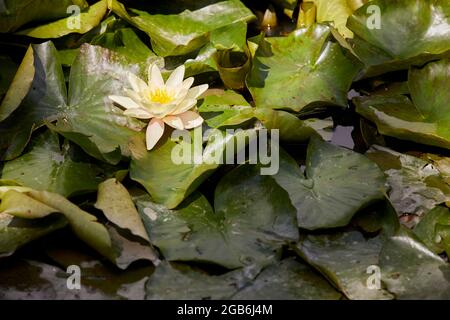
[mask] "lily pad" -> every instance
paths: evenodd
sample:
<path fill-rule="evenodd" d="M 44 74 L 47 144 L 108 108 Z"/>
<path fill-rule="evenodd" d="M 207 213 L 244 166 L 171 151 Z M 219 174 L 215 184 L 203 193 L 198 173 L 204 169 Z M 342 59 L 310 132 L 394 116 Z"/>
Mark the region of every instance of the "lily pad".
<path fill-rule="evenodd" d="M 46 131 L 35 138 L 30 147 L 30 151 L 12 161 L 6 162 L 3 168 L 1 178 L 6 179 L 13 180 L 20 183 L 25 186 L 38 190 L 55 192 L 67 197 L 83 193 L 95 191 L 103 176 L 103 171 L 98 167 L 80 154 L 81 150 L 75 148 L 66 141 L 61 148 L 59 139 L 57 134 L 50 131 Z M 83 179 L 78 178 L 82 175 Z"/>
<path fill-rule="evenodd" d="M 262 39 L 255 54 L 252 69 L 247 78 L 247 85 L 258 108 L 286 109 L 298 112 L 305 112 L 311 109 L 328 106 L 339 106 L 343 108 L 347 107 L 347 92 L 359 68 L 358 62 L 349 53 L 333 40 L 331 29 L 325 25 L 318 24 L 307 28 L 300 29 L 291 33 L 286 37 L 275 37 Z"/>
<path fill-rule="evenodd" d="M 35 70 L 33 62 L 33 51 L 30 45 L 27 50 L 23 59 L 11 83 L 8 87 L 6 94 L 2 101 L 0 105 L 0 121 L 5 120 L 20 104 L 28 92 L 31 86 L 34 76 Z"/>
<path fill-rule="evenodd" d="M 441 57 L 450 55 L 450 19 L 448 13 L 450 9 L 450 3 L 445 0 L 425 0 L 421 1 L 409 0 L 392 1 L 388 0 L 373 0 L 366 4 L 349 17 L 347 27 L 356 35 L 350 40 L 353 50 L 364 63 L 366 67 L 361 77 L 370 77 L 397 70 L 408 69 L 410 65 L 422 65 L 429 61 Z"/>
<path fill-rule="evenodd" d="M 240 131 L 233 134 L 221 134 L 222 139 L 211 138 L 204 149 L 202 146 L 203 140 L 202 128 L 198 128 L 187 134 L 190 141 L 177 141 L 171 137 L 167 137 L 149 153 L 146 149 L 142 138 L 136 139 L 131 147 L 133 154 L 130 169 L 130 177 L 145 187 L 155 201 L 164 205 L 171 209 L 177 206 L 223 163 L 223 159 L 232 149 L 233 153 L 240 151 L 235 142 L 246 137 L 255 138 L 256 136 L 254 129 Z M 221 163 L 217 163 L 217 159 L 221 159 Z M 178 159 L 175 163 L 174 159 Z"/>
<path fill-rule="evenodd" d="M 286 193 L 268 176 L 260 176 L 258 167 L 245 165 L 237 168 L 224 177 L 217 187 L 215 194 L 214 211 L 205 197 L 198 193 L 192 195 L 175 210 L 170 210 L 161 205 L 154 204 L 148 197 L 137 199 L 137 204 L 146 226 L 152 243 L 161 250 L 166 259 L 170 260 L 207 262 L 219 264 L 228 268 L 234 268 L 256 263 L 263 264 L 277 257 L 277 252 L 284 244 L 297 239 L 298 235 L 295 218 L 295 212 L 290 203 Z"/>
<path fill-rule="evenodd" d="M 115 179 L 109 179 L 99 185 L 97 201 L 95 205 L 96 208 L 102 210 L 105 215 L 111 222 L 124 229 L 128 229 L 131 233 L 144 239 L 149 240 L 139 213 L 138 213 L 130 195 L 125 187 L 120 182 Z"/>
<path fill-rule="evenodd" d="M 231 298 L 235 300 L 338 300 L 342 295 L 334 289 L 327 281 L 308 266 L 291 258 L 288 258 L 269 266 L 262 271 L 251 284 L 242 289 Z"/>
<path fill-rule="evenodd" d="M 41 219 L 46 217 L 52 213 L 60 213 L 66 218 L 75 234 L 82 240 L 102 255 L 119 267 L 124 269 L 128 267 L 131 262 L 141 259 L 146 259 L 158 263 L 159 261 L 156 254 L 150 246 L 144 246 L 137 242 L 129 240 L 122 236 L 114 229 L 107 229 L 103 224 L 99 223 L 96 217 L 88 213 L 66 199 L 63 196 L 45 191 L 31 191 L 23 193 L 11 190 L 3 194 L 1 204 L 2 208 L 2 212 L 6 212 L 11 215 L 24 219 Z"/>
<path fill-rule="evenodd" d="M 344 37 L 349 38 L 353 37 L 353 33 L 346 27 L 347 19 L 353 12 L 352 1 L 344 0 L 311 0 L 316 6 L 316 21 L 320 23 L 328 22 L 332 22 L 333 25 Z"/>
<path fill-rule="evenodd" d="M 156 56 L 138 36 L 132 28 L 126 28 L 118 26 L 106 32 L 100 34 L 92 39 L 91 44 L 104 47 L 118 53 L 123 56 L 127 57 L 130 62 L 141 64 L 145 66 L 162 59 Z"/>
<path fill-rule="evenodd" d="M 24 219 L 17 218 L 5 213 L 0 213 L 0 258 L 13 254 L 17 249 L 30 242 L 48 234 L 56 230 L 63 228 L 67 223 L 65 218 L 52 216 L 42 220 L 34 221 L 36 220 L 31 221 Z"/>
<path fill-rule="evenodd" d="M 396 235 L 389 239 L 384 246 L 380 254 L 380 264 L 382 280 L 386 285 L 389 291 L 394 294 L 397 299 L 450 299 L 450 265 L 441 258 L 428 249 L 424 244 L 417 240 L 413 234 L 405 228 L 401 228 Z"/>
<path fill-rule="evenodd" d="M 0 33 L 13 32 L 28 23 L 41 21 L 52 20 L 64 17 L 68 15 L 67 8 L 72 5 L 76 5 L 82 8 L 89 6 L 85 0 L 39 0 L 30 2 L 26 0 L 7 0 L 2 2 L 2 10 L 0 13 Z"/>
<path fill-rule="evenodd" d="M 179 14 L 171 15 L 150 14 L 144 11 L 129 9 L 133 16 L 129 15 L 124 6 L 116 0 L 112 0 L 110 4 L 111 9 L 119 16 L 138 28 L 145 32 L 150 36 L 153 50 L 160 56 L 183 55 L 200 48 L 208 42 L 208 37 L 209 33 L 220 28 L 242 21 L 247 22 L 255 18 L 252 12 L 238 0 L 231 0 L 218 2 L 194 11 L 186 10 Z"/>
<path fill-rule="evenodd" d="M 384 198 L 384 187 L 385 179 L 383 174 L 374 163 L 364 156 L 350 150 L 327 143 L 314 135 L 309 142 L 307 153 L 305 175 L 300 169 L 294 159 L 284 152 L 280 154 L 280 171 L 274 178 L 280 186 L 284 188 L 289 194 L 290 199 L 297 211 L 298 226 L 310 230 L 345 226 L 359 210 L 376 201 Z"/>
<path fill-rule="evenodd" d="M 296 246 L 296 250 L 307 262 L 315 267 L 322 273 L 340 290 L 350 299 L 392 299 L 393 297 L 389 292 L 382 288 L 374 288 L 368 285 L 371 274 L 367 271 L 373 266 L 378 266 L 379 260 L 379 256 L 383 243 L 382 239 L 378 237 L 366 240 L 361 233 L 354 231 L 346 233 L 330 235 L 309 235 Z"/>
<path fill-rule="evenodd" d="M 20 31 L 18 34 L 36 38 L 41 38 L 45 39 L 52 38 L 58 38 L 71 33 L 77 33 L 84 34 L 98 25 L 106 13 L 107 9 L 107 0 L 101 0 L 85 9 L 80 12 L 79 16 L 76 17 L 78 25 L 74 24 L 75 17 L 70 17 L 62 19 L 46 24 Z"/>
<path fill-rule="evenodd" d="M 425 214 L 421 221 L 417 224 L 413 230 L 414 234 L 418 236 L 423 243 L 432 251 L 437 254 L 443 253 L 445 251 L 449 257 L 450 255 L 450 209 L 445 207 L 437 206 Z"/>
<path fill-rule="evenodd" d="M 121 111 L 106 97 L 127 85 L 124 75 L 127 71 L 136 72 L 140 71 L 136 65 L 129 64 L 124 58 L 98 46 L 83 45 L 70 73 L 69 92 L 68 98 L 63 74 L 56 50 L 50 41 L 39 45 L 33 45 L 35 73 L 34 79 L 30 90 L 20 106 L 4 121 L 0 123 L 1 136 L 0 141 L 4 159 L 11 159 L 17 157 L 23 150 L 27 144 L 32 131 L 45 124 L 56 120 L 55 125 L 51 125 L 52 129 L 78 144 L 89 154 L 95 157 L 116 163 L 120 160 L 122 155 L 129 155 L 128 142 L 144 125 L 138 121 L 131 119 L 123 115 Z"/>
<path fill-rule="evenodd" d="M 414 68 L 410 69 L 408 83 L 411 93 L 411 99 L 402 95 L 394 95 L 386 96 L 374 95 L 355 98 L 356 111 L 376 124 L 380 133 L 402 139 L 445 148 L 450 148 L 450 122 L 448 101 L 450 97 L 448 87 L 450 83 L 450 59 L 430 63 L 421 69 Z"/>
<path fill-rule="evenodd" d="M 314 133 L 325 134 L 326 129 L 333 128 L 333 121 L 328 119 L 318 119 L 312 118 L 304 120 L 300 120 L 295 114 L 280 110 L 274 110 L 266 108 L 252 108 L 249 104 L 242 96 L 232 91 L 221 91 L 212 93 L 206 96 L 199 107 L 199 111 L 204 117 L 206 122 L 210 127 L 217 128 L 237 126 L 244 126 L 253 119 L 257 119 L 269 130 L 275 129 L 279 130 L 279 135 L 281 140 L 290 141 L 307 141 Z"/>
<path fill-rule="evenodd" d="M 153 300 L 161 300 L 165 299 L 180 300 L 202 300 L 211 299 L 215 300 L 222 299 L 229 299 L 239 289 L 251 281 L 258 273 L 261 268 L 250 266 L 243 270 L 238 270 L 217 276 L 212 276 L 191 268 L 184 265 L 176 265 L 177 269 L 168 263 L 164 263 L 157 268 L 149 280 L 146 285 L 146 299 Z"/>
<path fill-rule="evenodd" d="M 430 162 L 407 154 L 403 154 L 387 148 L 373 145 L 366 155 L 379 166 L 385 173 L 387 177 L 387 182 L 390 189 L 388 193 L 390 199 L 399 214 L 413 214 L 419 217 L 440 204 L 450 200 L 450 185 L 442 178 L 439 169 Z M 412 227 L 417 221 L 411 225 Z"/>

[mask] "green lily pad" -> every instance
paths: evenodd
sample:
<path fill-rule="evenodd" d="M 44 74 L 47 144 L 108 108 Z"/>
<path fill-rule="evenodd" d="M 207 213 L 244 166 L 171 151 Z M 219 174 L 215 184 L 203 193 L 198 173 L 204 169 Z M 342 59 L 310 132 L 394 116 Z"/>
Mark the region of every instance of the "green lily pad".
<path fill-rule="evenodd" d="M 296 240 L 298 236 L 294 210 L 290 204 L 286 193 L 268 176 L 259 176 L 259 167 L 255 166 L 244 165 L 237 168 L 224 177 L 217 187 L 215 194 L 214 212 L 208 201 L 199 193 L 194 194 L 184 202 L 175 210 L 170 210 L 163 206 L 152 203 L 148 197 L 137 199 L 137 204 L 146 226 L 152 243 L 161 250 L 166 259 L 184 261 L 200 261 L 220 264 L 228 268 L 234 268 L 254 263 L 264 263 L 276 257 L 277 252 L 285 243 Z"/>
<path fill-rule="evenodd" d="M 147 152 L 142 138 L 136 139 L 131 147 L 133 153 L 130 168 L 130 177 L 142 185 L 150 194 L 155 202 L 160 203 L 171 209 L 178 205 L 222 164 L 215 161 L 220 158 L 223 164 L 223 157 L 232 150 L 233 154 L 239 152 L 241 147 L 246 145 L 238 146 L 236 142 L 248 137 L 252 139 L 256 138 L 255 129 L 243 130 L 234 134 L 221 135 L 222 139 L 210 138 L 204 150 L 202 146 L 203 141 L 201 128 L 197 128 L 188 133 L 191 141 L 176 141 L 166 135 L 153 151 Z M 174 160 L 175 156 L 180 159 L 175 164 Z"/>
<path fill-rule="evenodd" d="M 442 254 L 445 250 L 448 256 L 450 256 L 450 209 L 445 207 L 437 206 L 425 214 L 421 221 L 417 224 L 413 230 L 414 234 L 418 236 L 423 243 L 432 251 L 437 254 Z"/>
<path fill-rule="evenodd" d="M 163 57 L 157 57 L 136 33 L 134 29 L 130 28 L 124 21 L 114 16 L 109 16 L 96 27 L 84 35 L 80 38 L 69 44 L 69 48 L 57 50 L 62 65 L 66 67 L 72 66 L 81 48 L 72 48 L 87 42 L 93 45 L 100 46 L 115 52 L 128 59 L 130 62 L 138 64 L 143 68 L 155 62 L 159 65 L 163 65 Z"/>
<path fill-rule="evenodd" d="M 445 148 L 450 148 L 450 122 L 448 101 L 450 97 L 448 87 L 450 83 L 450 59 L 430 63 L 421 69 L 414 68 L 410 69 L 408 83 L 411 94 L 411 99 L 402 95 L 394 95 L 386 96 L 374 95 L 355 98 L 356 111 L 376 124 L 380 133 L 402 139 Z"/>
<path fill-rule="evenodd" d="M 0 258 L 13 254 L 17 249 L 30 242 L 48 234 L 56 230 L 63 228 L 67 223 L 65 218 L 52 216 L 44 219 L 34 220 L 30 221 L 26 219 L 17 218 L 5 213 L 0 213 Z"/>
<path fill-rule="evenodd" d="M 239 125 L 253 118 L 253 109 L 243 96 L 231 90 L 208 92 L 207 94 L 202 100 L 198 109 L 204 118 L 206 123 L 213 128 L 218 128 L 226 126 L 230 126 Z"/>
<path fill-rule="evenodd" d="M 28 92 L 31 86 L 34 76 L 35 70 L 33 62 L 33 51 L 31 47 L 29 47 L 25 54 L 25 55 L 11 83 L 7 88 L 6 94 L 2 101 L 0 105 L 0 121 L 5 120 L 20 104 Z"/>
<path fill-rule="evenodd" d="M 326 106 L 339 106 L 343 108 L 347 107 L 347 92 L 359 68 L 358 62 L 333 39 L 330 27 L 318 24 L 308 28 L 300 29 L 291 33 L 286 37 L 275 37 L 262 39 L 255 54 L 252 69 L 247 78 L 247 85 L 258 108 L 286 109 L 298 112 Z"/>
<path fill-rule="evenodd" d="M 280 110 L 274 110 L 266 108 L 254 108 L 255 117 L 262 122 L 265 127 L 270 130 L 279 130 L 279 134 L 280 140 L 286 141 L 301 142 L 307 141 L 311 136 L 319 134 L 324 140 L 331 140 L 331 131 L 333 127 L 333 120 L 329 118 L 327 119 L 323 119 L 311 118 L 304 120 L 299 119 L 295 114 Z"/>
<path fill-rule="evenodd" d="M 382 280 L 386 285 L 389 291 L 394 294 L 397 299 L 450 299 L 450 265 L 441 258 L 428 249 L 424 244 L 417 240 L 413 234 L 405 228 L 401 228 L 396 235 L 390 238 L 385 244 L 380 254 L 380 264 Z"/>
<path fill-rule="evenodd" d="M 247 27 L 247 23 L 244 21 L 240 21 L 233 24 L 227 25 L 218 29 L 216 29 L 211 32 L 210 39 L 211 44 L 218 50 L 228 50 L 240 52 L 244 52 L 247 46 L 246 41 Z"/>
<path fill-rule="evenodd" d="M 201 104 L 198 109 L 204 118 L 209 127 L 220 128 L 230 126 L 243 126 L 249 121 L 253 119 L 258 119 L 268 130 L 278 129 L 280 139 L 286 141 L 307 141 L 313 134 L 317 133 L 326 135 L 325 130 L 333 127 L 333 121 L 328 119 L 316 119 L 312 118 L 304 120 L 300 120 L 295 114 L 280 110 L 274 110 L 266 108 L 254 108 L 240 95 L 233 91 L 228 90 L 215 92 L 205 96 Z"/>
<path fill-rule="evenodd" d="M 129 15 L 123 5 L 117 1 L 113 0 L 110 4 L 111 9 L 119 16 L 138 28 L 145 32 L 150 36 L 153 50 L 160 56 L 183 55 L 200 48 L 208 42 L 209 33 L 226 26 L 242 21 L 247 22 L 255 18 L 252 12 L 238 0 L 231 0 L 218 2 L 194 11 L 186 10 L 179 14 L 171 15 L 150 14 L 144 11 L 129 9 L 133 16 Z"/>
<path fill-rule="evenodd" d="M 35 138 L 30 147 L 30 151 L 12 161 L 6 162 L 3 168 L 1 178 L 6 179 L 13 180 L 25 186 L 38 190 L 45 190 L 57 193 L 67 197 L 83 193 L 95 191 L 103 176 L 103 171 L 98 167 L 80 154 L 81 150 L 75 148 L 66 141 L 61 148 L 58 135 L 50 131 L 46 131 Z M 79 179 L 82 175 L 83 179 Z"/>
<path fill-rule="evenodd" d="M 172 266 L 166 263 L 157 268 L 147 284 L 147 299 L 154 299 L 158 300 L 169 299 L 183 300 L 200 299 L 266 300 L 276 300 L 339 299 L 341 295 L 335 290 L 321 277 L 304 264 L 298 262 L 290 258 L 269 266 L 261 271 L 261 267 L 254 265 L 239 269 L 220 275 L 209 275 L 200 271 L 179 264 Z"/>
<path fill-rule="evenodd" d="M 366 240 L 362 234 L 355 231 L 346 233 L 327 235 L 309 235 L 295 247 L 300 256 L 326 276 L 332 283 L 350 299 L 392 299 L 393 297 L 390 293 L 381 287 L 377 289 L 368 285 L 371 274 L 368 270 L 372 266 L 378 266 L 379 260 L 379 256 L 383 243 L 381 237 Z"/>
<path fill-rule="evenodd" d="M 13 32 L 27 23 L 57 19 L 68 16 L 67 8 L 72 5 L 77 5 L 82 9 L 88 6 L 87 2 L 84 0 L 39 0 L 31 2 L 26 0 L 7 0 L 2 2 L 2 11 L 0 11 L 0 33 Z"/>
<path fill-rule="evenodd" d="M 46 123 L 54 130 L 80 145 L 88 154 L 115 164 L 120 160 L 122 155 L 129 155 L 128 145 L 129 141 L 143 126 L 141 122 L 126 117 L 119 108 L 114 106 L 107 96 L 120 90 L 128 84 L 125 75 L 127 71 L 139 72 L 138 66 L 129 64 L 126 59 L 98 46 L 83 45 L 70 73 L 69 92 L 68 97 L 61 67 L 56 50 L 50 41 L 39 45 L 33 45 L 35 73 L 34 79 L 30 90 L 20 106 L 7 119 L 0 123 L 0 147 L 3 152 L 3 158 L 7 160 L 17 157 L 23 150 L 28 142 L 32 131 Z M 55 126 L 50 124 L 56 120 Z"/>
<path fill-rule="evenodd" d="M 342 295 L 334 289 L 326 280 L 315 272 L 310 267 L 303 263 L 298 262 L 291 258 L 289 258 L 269 266 L 262 271 L 251 284 L 242 289 L 231 298 L 237 300 L 338 300 Z"/>
<path fill-rule="evenodd" d="M 305 175 L 300 169 L 294 159 L 284 152 L 280 153 L 280 170 L 274 177 L 278 184 L 288 192 L 291 201 L 297 211 L 298 226 L 310 230 L 345 226 L 359 210 L 376 201 L 384 198 L 384 187 L 385 179 L 383 174 L 375 164 L 363 155 L 344 148 L 338 147 L 323 141 L 318 136 L 313 136 L 308 146 Z"/>
<path fill-rule="evenodd" d="M 118 53 L 123 56 L 127 57 L 130 62 L 141 64 L 145 66 L 157 61 L 160 58 L 156 56 L 138 36 L 132 28 L 118 28 L 102 33 L 94 38 L 91 42 L 92 45 L 98 45 Z"/>
<path fill-rule="evenodd" d="M 78 33 L 83 34 L 91 30 L 99 24 L 107 11 L 107 0 L 102 0 L 81 11 L 77 17 L 79 25 L 72 25 L 75 18 L 71 17 L 64 18 L 57 21 L 20 31 L 18 34 L 36 38 L 41 38 L 45 39 L 61 37 L 71 33 Z"/>
<path fill-rule="evenodd" d="M 202 272 L 194 270 L 186 265 L 177 265 L 176 268 L 167 263 L 162 263 L 155 271 L 149 280 L 146 285 L 146 299 L 153 300 L 164 300 L 168 299 L 175 300 L 200 300 L 211 299 L 215 300 L 224 299 L 228 299 L 239 289 L 243 287 L 250 282 L 259 272 L 260 268 L 254 266 L 250 266 L 242 270 L 241 269 L 217 276 L 212 276 Z"/>
<path fill-rule="evenodd" d="M 368 233 L 374 234 L 375 233 L 381 233 L 382 236 L 387 237 L 393 236 L 397 232 L 400 227 L 400 223 L 398 218 L 398 214 L 390 200 L 386 197 L 385 201 L 378 202 L 362 211 L 355 216 L 353 222 L 363 230 Z"/>
<path fill-rule="evenodd" d="M 449 16 L 450 4 L 445 0 L 425 0 L 421 1 L 409 0 L 392 1 L 388 0 L 372 0 L 358 10 L 348 19 L 347 26 L 355 35 L 351 42 L 353 50 L 366 66 L 362 76 L 370 77 L 397 70 L 408 69 L 410 65 L 422 65 L 431 60 L 444 56 L 450 55 L 450 20 Z M 371 7 L 378 8 L 380 16 L 376 17 L 377 11 L 367 11 Z M 379 27 L 373 23 L 377 18 L 380 23 Z"/>
<path fill-rule="evenodd" d="M 199 49 L 186 55 L 178 56 L 169 56 L 164 58 L 165 69 L 162 73 L 167 73 L 184 63 L 186 77 L 207 73 L 210 81 L 217 77 L 217 71 L 221 74 L 223 82 L 227 83 L 228 78 L 238 80 L 242 84 L 249 64 L 247 58 L 244 64 L 245 68 L 241 66 L 234 68 L 229 68 L 221 65 L 224 59 L 222 57 L 230 52 L 233 54 L 239 53 L 243 56 L 247 47 L 246 40 L 247 24 L 243 21 L 241 21 L 215 30 L 210 33 L 209 42 Z"/>

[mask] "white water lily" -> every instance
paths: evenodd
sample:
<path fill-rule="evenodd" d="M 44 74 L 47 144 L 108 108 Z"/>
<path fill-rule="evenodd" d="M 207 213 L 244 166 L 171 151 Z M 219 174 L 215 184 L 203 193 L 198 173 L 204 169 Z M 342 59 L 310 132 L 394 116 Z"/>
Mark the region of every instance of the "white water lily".
<path fill-rule="evenodd" d="M 196 105 L 198 97 L 208 89 L 208 85 L 204 84 L 191 88 L 195 78 L 191 77 L 184 80 L 185 67 L 182 65 L 176 68 L 165 83 L 162 77 L 160 69 L 154 64 L 148 68 L 148 84 L 144 81 L 132 73 L 128 74 L 128 79 L 132 88 L 124 90 L 127 96 L 119 96 L 113 95 L 108 97 L 113 101 L 125 108 L 124 114 L 133 117 L 140 119 L 150 119 L 146 132 L 146 141 L 147 149 L 150 150 L 155 146 L 163 134 L 164 130 L 166 124 L 176 129 L 191 129 L 199 126 L 203 123 L 203 119 L 197 112 L 192 110 Z"/>

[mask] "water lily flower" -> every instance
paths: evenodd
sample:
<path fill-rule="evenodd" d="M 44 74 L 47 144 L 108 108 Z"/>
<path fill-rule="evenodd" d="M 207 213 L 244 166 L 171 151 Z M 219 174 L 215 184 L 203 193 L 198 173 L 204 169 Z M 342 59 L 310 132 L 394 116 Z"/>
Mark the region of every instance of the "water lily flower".
<path fill-rule="evenodd" d="M 150 119 L 146 132 L 146 141 L 147 149 L 150 150 L 155 146 L 163 134 L 164 130 L 166 124 L 176 129 L 191 129 L 199 126 L 203 123 L 203 119 L 196 111 L 192 110 L 197 104 L 197 98 L 208 89 L 208 85 L 205 84 L 190 88 L 194 81 L 193 76 L 183 80 L 185 71 L 184 65 L 177 67 L 171 74 L 165 83 L 162 77 L 161 72 L 157 65 L 153 64 L 148 68 L 148 84 L 137 76 L 131 73 L 127 75 L 132 89 L 125 89 L 126 96 L 119 96 L 115 95 L 109 96 L 111 100 L 125 108 L 124 114 L 133 117 L 140 119 Z"/>

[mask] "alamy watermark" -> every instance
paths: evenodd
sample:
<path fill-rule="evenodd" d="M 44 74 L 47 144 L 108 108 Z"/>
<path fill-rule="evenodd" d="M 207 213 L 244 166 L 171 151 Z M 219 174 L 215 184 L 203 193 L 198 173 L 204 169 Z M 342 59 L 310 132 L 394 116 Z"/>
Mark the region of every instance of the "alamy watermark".
<path fill-rule="evenodd" d="M 381 288 L 381 270 L 379 266 L 375 265 L 371 265 L 366 269 L 366 273 L 371 275 L 367 278 L 366 285 L 369 290 L 380 290 Z"/>
<path fill-rule="evenodd" d="M 77 265 L 71 265 L 67 267 L 66 273 L 70 275 L 67 279 L 66 281 L 66 285 L 69 290 L 80 290 L 81 288 L 81 268 Z"/>
<path fill-rule="evenodd" d="M 262 164 L 260 171 L 261 175 L 273 175 L 279 172 L 279 129 L 274 129 L 270 130 L 264 129 L 252 130 L 232 129 L 220 130 L 211 128 L 204 131 L 201 126 L 193 130 L 192 134 L 185 130 L 174 130 L 170 138 L 177 143 L 173 148 L 171 154 L 171 159 L 173 163 L 177 165 L 186 164 Z M 207 142 L 206 148 L 203 148 L 203 142 Z"/>
<path fill-rule="evenodd" d="M 66 24 L 68 29 L 75 30 L 80 30 L 81 28 L 81 18 L 80 14 L 81 12 L 81 8 L 77 5 L 70 5 L 69 7 L 68 5 L 66 12 L 71 15 L 67 20 Z"/>
<path fill-rule="evenodd" d="M 369 30 L 377 29 L 377 30 L 381 29 L 381 10 L 379 6 L 377 5 L 369 5 L 367 8 L 366 12 L 369 16 L 366 21 L 366 25 Z"/>

